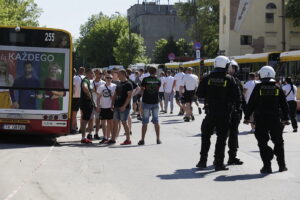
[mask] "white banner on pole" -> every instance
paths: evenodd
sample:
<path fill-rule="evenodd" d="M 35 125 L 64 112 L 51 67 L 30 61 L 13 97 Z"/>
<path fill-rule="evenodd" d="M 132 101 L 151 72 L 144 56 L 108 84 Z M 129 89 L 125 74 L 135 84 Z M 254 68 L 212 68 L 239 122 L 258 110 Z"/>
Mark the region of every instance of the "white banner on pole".
<path fill-rule="evenodd" d="M 237 14 L 234 30 L 234 31 L 238 32 L 239 31 L 242 24 L 246 16 L 248 11 L 250 8 L 252 1 L 253 0 L 240 0 L 239 8 Z"/>

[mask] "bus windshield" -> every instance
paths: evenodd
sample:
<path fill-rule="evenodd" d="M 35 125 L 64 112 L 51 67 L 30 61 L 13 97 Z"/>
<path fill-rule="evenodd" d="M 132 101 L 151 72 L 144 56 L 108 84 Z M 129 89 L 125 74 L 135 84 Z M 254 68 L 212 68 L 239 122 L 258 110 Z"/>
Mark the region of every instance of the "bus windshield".
<path fill-rule="evenodd" d="M 40 30 L 36 29 L 31 29 L 21 28 L 18 32 L 13 28 L 0 28 L 0 112 L 3 111 L 7 113 L 49 114 L 49 111 L 54 114 L 67 113 L 69 105 L 68 106 L 70 83 L 70 38 L 68 34 L 61 31 L 57 31 L 45 29 Z"/>

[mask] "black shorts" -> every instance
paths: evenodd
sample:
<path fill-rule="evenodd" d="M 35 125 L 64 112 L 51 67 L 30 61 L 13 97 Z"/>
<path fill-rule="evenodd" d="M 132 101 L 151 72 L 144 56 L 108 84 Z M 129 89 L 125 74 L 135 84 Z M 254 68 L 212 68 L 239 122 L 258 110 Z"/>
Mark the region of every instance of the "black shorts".
<path fill-rule="evenodd" d="M 176 91 L 175 96 L 176 101 L 181 101 L 180 95 L 179 91 Z"/>
<path fill-rule="evenodd" d="M 195 91 L 193 90 L 189 91 L 185 91 L 183 95 L 184 98 L 183 99 L 184 103 L 192 103 L 194 101 Z"/>
<path fill-rule="evenodd" d="M 164 100 L 164 92 L 159 92 L 159 100 L 162 101 Z"/>
<path fill-rule="evenodd" d="M 100 119 L 103 120 L 112 120 L 114 115 L 114 111 L 111 110 L 111 108 L 101 108 L 100 115 Z"/>
<path fill-rule="evenodd" d="M 138 99 L 138 95 L 134 95 L 136 96 L 133 96 L 133 103 L 137 103 Z"/>
<path fill-rule="evenodd" d="M 72 98 L 72 111 L 76 111 L 75 112 L 79 111 L 80 105 L 80 98 Z"/>
<path fill-rule="evenodd" d="M 80 108 L 82 111 L 82 119 L 86 121 L 90 120 L 93 112 L 94 107 L 92 106 L 94 105 L 88 104 L 82 104 L 81 103 Z"/>

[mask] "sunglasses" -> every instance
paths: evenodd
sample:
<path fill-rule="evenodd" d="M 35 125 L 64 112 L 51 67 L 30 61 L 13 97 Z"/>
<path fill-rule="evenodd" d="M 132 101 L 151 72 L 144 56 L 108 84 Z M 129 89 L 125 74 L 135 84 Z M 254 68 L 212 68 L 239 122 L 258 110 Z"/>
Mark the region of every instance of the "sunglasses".
<path fill-rule="evenodd" d="M 106 77 L 106 79 L 113 79 L 110 77 Z"/>

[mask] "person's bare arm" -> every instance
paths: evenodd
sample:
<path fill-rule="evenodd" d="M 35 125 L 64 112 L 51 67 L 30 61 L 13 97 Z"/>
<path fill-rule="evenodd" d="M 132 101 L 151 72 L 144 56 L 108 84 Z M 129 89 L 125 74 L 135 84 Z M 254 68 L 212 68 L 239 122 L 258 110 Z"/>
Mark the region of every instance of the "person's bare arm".
<path fill-rule="evenodd" d="M 125 101 L 125 102 L 121 108 L 120 106 L 120 110 L 121 112 L 125 111 L 127 105 L 130 103 L 132 95 L 132 91 L 128 91 L 127 93 L 127 97 Z"/>

